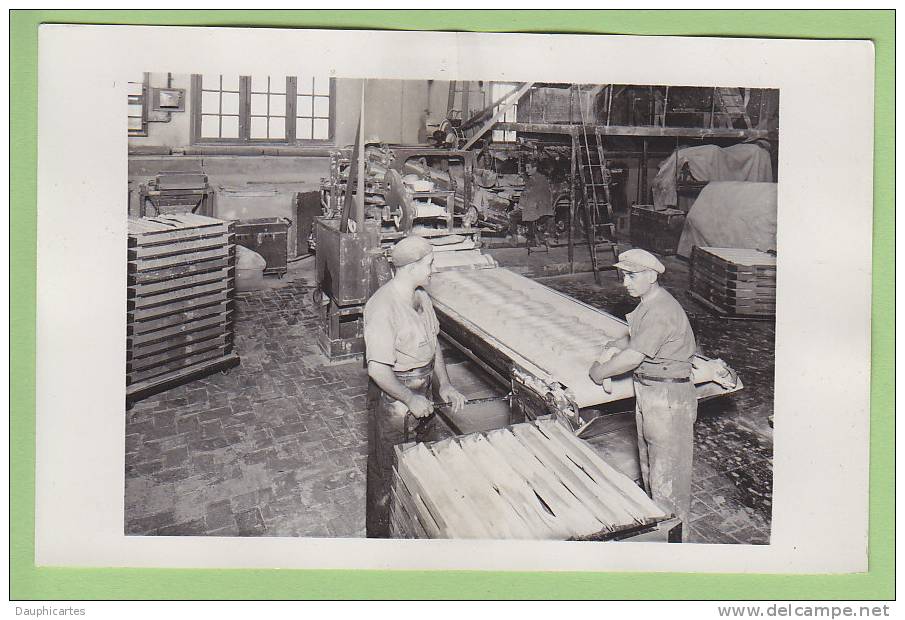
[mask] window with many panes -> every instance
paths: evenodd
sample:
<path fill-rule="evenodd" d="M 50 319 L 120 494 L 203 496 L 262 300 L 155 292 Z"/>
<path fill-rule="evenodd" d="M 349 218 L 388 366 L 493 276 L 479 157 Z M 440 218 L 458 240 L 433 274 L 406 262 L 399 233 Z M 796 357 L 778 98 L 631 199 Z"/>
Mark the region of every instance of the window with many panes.
<path fill-rule="evenodd" d="M 296 137 L 300 140 L 326 140 L 332 138 L 332 110 L 331 81 L 322 77 L 309 75 L 299 75 L 296 81 Z"/>
<path fill-rule="evenodd" d="M 330 79 L 322 76 L 248 76 L 208 75 L 192 76 L 193 117 L 192 142 L 239 143 L 287 143 L 326 142 L 333 138 L 333 86 Z"/>
<path fill-rule="evenodd" d="M 127 81 L 128 111 L 127 115 L 128 121 L 128 135 L 136 137 L 144 137 L 148 135 L 148 106 L 149 74 L 144 72 L 143 77 L 140 81 Z"/>
<path fill-rule="evenodd" d="M 491 90 L 491 100 L 496 101 L 517 89 L 519 85 L 517 83 L 497 82 L 493 82 Z M 516 131 L 493 130 L 492 135 L 492 140 L 496 142 L 516 142 Z M 514 103 L 504 114 L 499 120 L 501 122 L 517 122 L 517 113 L 518 103 Z"/>

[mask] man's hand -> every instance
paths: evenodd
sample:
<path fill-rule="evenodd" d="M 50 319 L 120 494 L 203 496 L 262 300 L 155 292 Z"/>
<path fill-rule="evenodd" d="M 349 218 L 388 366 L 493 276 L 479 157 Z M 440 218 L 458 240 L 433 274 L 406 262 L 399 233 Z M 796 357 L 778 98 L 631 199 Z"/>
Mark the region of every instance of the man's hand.
<path fill-rule="evenodd" d="M 601 386 L 607 394 L 612 394 L 612 379 L 608 377 L 602 380 Z"/>
<path fill-rule="evenodd" d="M 439 390 L 439 396 L 442 401 L 450 403 L 452 408 L 452 412 L 456 413 L 462 410 L 467 401 L 466 397 L 451 385 L 447 385 Z"/>
<path fill-rule="evenodd" d="M 433 403 L 425 397 L 414 393 L 409 402 L 405 403 L 413 415 L 417 418 L 424 418 L 429 416 L 433 411 Z"/>
<path fill-rule="evenodd" d="M 612 380 L 608 377 L 600 378 L 601 368 L 604 366 L 599 361 L 595 361 L 589 370 L 589 376 L 596 384 L 601 385 L 605 392 L 610 393 L 612 392 Z"/>
<path fill-rule="evenodd" d="M 620 350 L 609 346 L 603 353 L 601 359 L 606 361 L 595 361 L 589 370 L 589 377 L 596 383 L 602 386 L 607 393 L 612 393 L 612 384 L 611 377 L 616 377 L 636 369 L 644 361 L 644 354 L 628 348 Z"/>
<path fill-rule="evenodd" d="M 603 380 L 600 376 L 602 365 L 599 361 L 594 361 L 591 366 L 589 370 L 589 376 L 593 381 L 599 385 Z"/>

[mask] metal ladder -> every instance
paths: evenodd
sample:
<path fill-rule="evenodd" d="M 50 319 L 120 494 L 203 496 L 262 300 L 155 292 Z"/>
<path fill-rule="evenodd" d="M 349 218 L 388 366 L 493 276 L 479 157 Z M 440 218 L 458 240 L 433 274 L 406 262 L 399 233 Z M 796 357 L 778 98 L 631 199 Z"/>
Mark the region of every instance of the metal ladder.
<path fill-rule="evenodd" d="M 742 95 L 740 88 L 729 88 L 715 87 L 713 95 L 714 103 L 719 102 L 718 111 L 723 117 L 728 126 L 732 128 L 734 120 L 739 118 L 743 119 L 748 129 L 752 127 L 751 121 L 747 111 L 747 95 Z M 714 109 L 711 113 L 711 126 L 713 126 L 714 113 Z M 716 105 L 712 105 L 713 109 L 717 107 Z"/>

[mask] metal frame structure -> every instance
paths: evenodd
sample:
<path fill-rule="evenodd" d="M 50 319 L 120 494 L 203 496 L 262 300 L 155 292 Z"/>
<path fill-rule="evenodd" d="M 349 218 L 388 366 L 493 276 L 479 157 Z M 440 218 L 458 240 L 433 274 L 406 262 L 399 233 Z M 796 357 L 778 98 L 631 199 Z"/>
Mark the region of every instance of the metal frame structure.
<path fill-rule="evenodd" d="M 574 229 L 577 191 L 579 180 L 579 141 L 582 136 L 595 135 L 599 146 L 604 137 L 613 136 L 638 138 L 642 140 L 639 170 L 639 189 L 647 184 L 648 138 L 671 138 L 691 140 L 732 140 L 777 139 L 777 130 L 757 128 L 738 129 L 713 126 L 714 110 L 714 95 L 711 96 L 711 121 L 709 127 L 682 127 L 613 125 L 609 122 L 612 115 L 613 91 L 614 85 L 610 83 L 607 87 L 606 99 L 607 103 L 606 123 L 573 122 L 553 123 L 513 122 L 492 122 L 483 127 L 480 133 L 491 131 L 510 131 L 533 134 L 567 136 L 571 139 L 571 152 L 570 181 L 571 193 L 568 255 L 570 264 L 574 264 Z M 542 83 L 530 83 L 528 88 L 519 89 L 522 95 L 532 87 L 545 85 Z M 666 105 L 664 100 L 663 118 L 665 123 Z M 468 144 L 476 142 L 477 133 Z M 568 87 L 574 92 L 576 85 L 572 84 Z M 607 149 L 601 146 L 600 150 L 606 154 Z M 500 116 L 499 111 L 492 118 Z M 639 203 L 644 199 L 639 195 Z"/>

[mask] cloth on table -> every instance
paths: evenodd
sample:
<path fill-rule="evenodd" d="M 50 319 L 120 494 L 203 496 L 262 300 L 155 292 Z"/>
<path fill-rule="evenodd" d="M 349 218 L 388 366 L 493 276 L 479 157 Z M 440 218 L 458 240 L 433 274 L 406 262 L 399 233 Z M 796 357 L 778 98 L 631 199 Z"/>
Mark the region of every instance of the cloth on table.
<path fill-rule="evenodd" d="M 776 250 L 777 219 L 777 183 L 712 182 L 704 188 L 688 214 L 678 246 L 677 254 L 689 259 L 693 246 L 706 247 L 746 248 L 767 251 Z"/>
<path fill-rule="evenodd" d="M 756 144 L 743 143 L 724 148 L 714 145 L 706 145 L 677 149 L 662 163 L 652 183 L 653 200 L 655 209 L 660 210 L 677 205 L 678 199 L 676 189 L 677 170 L 681 170 L 686 163 L 693 177 L 699 181 L 742 181 L 771 183 L 773 179 L 771 157 L 767 150 Z"/>

